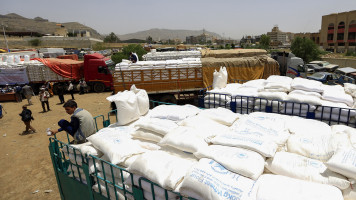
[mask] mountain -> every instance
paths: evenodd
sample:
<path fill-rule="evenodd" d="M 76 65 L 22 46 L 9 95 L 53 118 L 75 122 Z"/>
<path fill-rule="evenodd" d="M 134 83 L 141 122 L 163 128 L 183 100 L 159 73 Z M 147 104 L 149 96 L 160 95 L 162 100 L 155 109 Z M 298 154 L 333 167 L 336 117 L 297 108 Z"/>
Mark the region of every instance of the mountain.
<path fill-rule="evenodd" d="M 153 40 L 158 40 L 179 39 L 183 40 L 181 41 L 185 41 L 187 36 L 195 36 L 203 34 L 203 30 L 176 30 L 164 29 L 160 29 L 154 28 L 156 29 L 152 29 L 129 34 L 119 35 L 117 36 L 122 40 L 135 39 L 139 39 L 146 40 L 147 36 L 151 36 Z M 205 31 L 206 34 L 219 38 L 221 38 L 221 36 L 213 32 Z"/>
<path fill-rule="evenodd" d="M 0 24 L 2 23 L 7 26 L 6 31 L 12 32 L 29 31 L 34 32 L 38 32 L 42 34 L 52 34 L 56 31 L 58 22 L 49 22 L 49 20 L 48 19 L 44 19 L 40 17 L 36 17 L 33 19 L 26 18 L 15 13 L 9 13 L 11 14 L 4 15 L 0 15 Z M 59 23 L 69 30 L 86 30 L 90 32 L 91 33 L 91 37 L 98 38 L 102 38 L 102 36 L 95 30 L 91 28 L 76 22 L 69 22 L 67 23 Z"/>

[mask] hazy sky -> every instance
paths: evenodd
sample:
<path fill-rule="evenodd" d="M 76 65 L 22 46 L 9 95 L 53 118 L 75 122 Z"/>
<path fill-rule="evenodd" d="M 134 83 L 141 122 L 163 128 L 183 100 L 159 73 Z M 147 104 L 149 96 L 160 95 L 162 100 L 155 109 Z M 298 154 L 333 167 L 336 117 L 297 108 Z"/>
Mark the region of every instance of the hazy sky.
<path fill-rule="evenodd" d="M 106 34 L 113 32 L 119 35 L 146 30 L 153 28 L 170 29 L 201 30 L 203 29 L 217 33 L 227 38 L 240 39 L 245 35 L 258 35 L 270 32 L 274 25 L 278 25 L 280 29 L 285 32 L 317 32 L 321 27 L 321 20 L 323 15 L 340 12 L 356 10 L 356 0 L 252 0 L 178 0 L 174 1 L 170 0 L 137 0 L 133 1 L 109 0 L 62 0 L 58 1 L 44 0 L 0 0 L 0 14 L 16 13 L 24 17 L 29 18 L 41 17 L 53 22 L 65 23 L 66 22 L 79 22 L 96 30 L 101 34 Z"/>

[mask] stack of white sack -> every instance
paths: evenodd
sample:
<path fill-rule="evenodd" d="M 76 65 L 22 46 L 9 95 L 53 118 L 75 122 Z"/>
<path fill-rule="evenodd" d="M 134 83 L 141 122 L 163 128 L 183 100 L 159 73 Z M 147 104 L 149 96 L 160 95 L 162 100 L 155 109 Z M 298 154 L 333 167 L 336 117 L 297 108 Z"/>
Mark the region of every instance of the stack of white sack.
<path fill-rule="evenodd" d="M 342 86 L 336 85 L 338 86 L 331 86 L 323 85 L 323 87 L 324 91 L 322 95 L 322 99 L 329 101 L 331 101 L 337 103 L 344 103 L 351 107 L 353 106 L 353 99 L 351 95 L 345 93 L 345 92 Z"/>
<path fill-rule="evenodd" d="M 167 60 L 174 59 L 196 58 L 200 58 L 201 56 L 201 52 L 199 51 L 169 51 L 167 52 L 150 52 L 144 55 L 143 54 L 143 59 L 149 61 Z"/>
<path fill-rule="evenodd" d="M 292 78 L 284 76 L 272 75 L 266 79 L 266 83 L 264 87 L 264 91 L 273 92 L 287 92 L 291 91 L 291 84 L 293 80 Z"/>
<path fill-rule="evenodd" d="M 338 134 L 347 138 L 348 138 L 350 143 L 344 142 L 337 147 L 336 153 L 326 164 L 329 168 L 334 171 L 344 175 L 344 176 L 348 177 L 352 185 L 343 191 L 344 199 L 347 200 L 351 200 L 356 199 L 356 191 L 355 170 L 355 166 L 356 158 L 355 160 L 356 140 L 356 129 L 348 126 L 342 125 L 333 125 L 331 127 L 334 134 Z"/>
<path fill-rule="evenodd" d="M 255 104 L 255 98 L 253 98 L 258 96 L 258 88 L 252 87 L 241 87 L 234 91 L 234 92 L 231 97 L 232 98 L 231 101 L 232 102 L 236 103 L 236 112 L 239 113 L 244 114 L 252 112 L 253 109 Z"/>
<path fill-rule="evenodd" d="M 281 113 L 286 114 L 298 115 L 299 116 L 306 117 L 308 112 L 313 112 L 316 108 L 316 106 L 318 106 L 322 104 L 321 96 L 319 93 L 311 91 L 306 91 L 297 89 L 292 91 L 286 96 L 286 98 Z"/>
<path fill-rule="evenodd" d="M 192 68 L 201 68 L 202 66 L 202 64 L 200 58 L 183 58 L 182 60 L 187 62 L 189 67 Z"/>
<path fill-rule="evenodd" d="M 119 126 L 121 127 L 109 128 L 104 128 L 95 134 L 94 134 L 87 138 L 93 145 L 95 147 L 101 151 L 107 157 L 108 161 L 115 165 L 123 162 L 127 159 L 135 155 L 144 153 L 152 149 L 148 145 L 137 140 L 133 140 L 131 135 L 135 130 L 135 128 L 128 126 Z"/>
<path fill-rule="evenodd" d="M 182 59 L 172 60 L 152 61 L 139 61 L 135 63 L 124 61 L 120 63 L 116 64 L 115 69 L 116 71 L 141 70 L 161 69 L 190 68 L 195 68 L 200 67 L 202 66 L 201 61 L 198 57 L 197 59 L 191 60 L 186 60 Z"/>
<path fill-rule="evenodd" d="M 254 107 L 255 100 L 254 97 L 258 97 L 258 92 L 263 90 L 266 83 L 266 80 L 262 79 L 256 79 L 258 80 L 253 80 L 243 83 L 241 88 L 240 88 L 232 94 L 232 102 L 236 102 L 236 112 L 238 113 L 247 114 L 245 113 L 250 113 Z"/>
<path fill-rule="evenodd" d="M 114 183 L 120 187 L 125 186 L 126 191 L 132 192 L 132 178 L 135 186 L 142 186 L 144 198 L 149 200 L 154 199 L 163 200 L 165 199 L 166 191 L 162 187 L 154 185 L 149 182 L 150 180 L 161 180 L 161 183 L 169 185 L 178 185 L 184 175 L 186 170 L 190 167 L 191 163 L 197 162 L 197 159 L 192 154 L 188 154 L 172 148 L 162 148 L 162 150 L 142 156 L 137 155 L 127 159 L 123 164 L 125 169 L 129 169 L 132 164 L 133 168 L 138 165 L 141 166 L 140 173 L 133 174 L 122 171 L 123 176 L 122 179 L 120 170 L 114 170 L 114 181 L 111 174 L 106 174 L 105 179 L 103 173 L 99 173 L 94 176 L 99 182 L 92 188 L 99 193 L 99 183 L 104 196 L 107 196 L 106 192 L 106 188 L 108 188 L 110 197 L 115 199 L 115 192 L 113 184 Z M 179 172 L 174 170 L 174 166 L 181 161 L 183 161 L 180 166 L 186 168 Z M 167 191 L 168 199 L 176 199 L 177 195 L 171 191 Z M 156 160 L 160 159 L 159 155 L 165 155 L 161 158 L 168 158 L 163 164 L 156 168 L 161 162 Z M 123 191 L 116 187 L 116 190 L 119 197 L 123 197 L 124 195 Z M 106 185 L 109 187 L 105 187 L 105 182 L 101 181 L 98 177 L 111 182 Z M 131 195 L 126 192 L 126 197 L 129 199 L 133 199 Z M 165 168 L 165 163 L 171 166 L 169 168 Z M 149 165 L 147 167 L 144 161 L 148 161 Z M 164 173 L 159 173 L 162 168 Z M 168 175 L 172 170 L 172 176 Z M 154 165 L 154 168 L 148 168 Z M 150 158 L 154 158 L 151 162 Z M 143 176 L 137 174 L 144 174 Z M 154 192 L 151 191 L 153 187 Z M 147 179 L 148 176 L 151 179 Z M 173 183 L 177 181 L 177 184 Z"/>
<path fill-rule="evenodd" d="M 330 120 L 338 122 L 342 122 L 355 123 L 356 111 L 355 109 L 353 109 L 344 103 L 336 103 L 331 101 L 321 100 L 322 106 L 318 106 L 315 112 L 315 118 L 318 119 L 326 120 Z"/>
<path fill-rule="evenodd" d="M 356 98 L 356 85 L 351 83 L 344 83 L 344 91 L 348 94 L 352 96 L 354 98 Z"/>
<path fill-rule="evenodd" d="M 249 115 L 238 120 L 231 126 L 230 131 L 220 134 L 208 141 L 212 143 L 220 145 L 237 147 L 242 148 L 248 149 L 259 153 L 265 157 L 273 157 L 279 147 L 283 148 L 289 136 L 289 132 L 287 126 L 287 122 L 290 118 L 289 116 L 267 113 L 254 112 Z"/>
<path fill-rule="evenodd" d="M 265 91 L 262 91 L 258 92 L 258 98 L 255 99 L 255 105 L 254 110 L 257 111 L 266 111 L 266 106 L 268 106 L 272 108 L 272 112 L 278 113 L 283 107 L 281 106 L 283 105 L 281 101 L 285 101 L 283 100 L 287 99 L 287 93 L 285 92 L 275 92 Z"/>
<path fill-rule="evenodd" d="M 188 170 L 182 183 L 180 186 L 179 191 L 183 196 L 188 196 L 197 199 L 211 200 L 222 199 L 255 199 L 255 195 L 254 191 L 255 181 L 228 170 L 223 166 L 213 160 L 205 158 L 201 158 L 199 162 L 194 165 Z"/>
<path fill-rule="evenodd" d="M 304 200 L 344 200 L 341 191 L 336 187 L 324 184 L 310 182 L 279 175 L 264 174 L 260 177 L 256 183 L 257 187 L 256 200 L 284 200 L 288 199 L 299 200 L 303 199 Z"/>
<path fill-rule="evenodd" d="M 95 167 L 99 167 L 99 164 L 86 156 L 91 155 L 99 157 L 103 155 L 103 153 L 92 145 L 89 141 L 86 143 L 75 145 L 69 145 L 63 146 L 62 151 L 64 154 L 65 158 L 69 160 L 71 164 L 69 166 L 67 170 L 70 174 L 69 176 L 70 176 L 86 184 L 86 176 L 84 172 L 83 171 L 81 166 L 85 163 L 88 165 L 89 169 L 89 174 L 94 173 L 95 171 Z M 80 173 L 77 172 L 79 171 Z"/>
<path fill-rule="evenodd" d="M 130 172 L 140 176 L 142 176 L 164 188 L 170 190 L 175 190 L 180 183 L 183 179 L 185 175 L 189 168 L 197 162 L 195 159 L 191 159 L 164 151 L 159 150 L 149 152 L 139 155 L 129 168 Z"/>
<path fill-rule="evenodd" d="M 298 77 L 294 78 L 291 84 L 292 89 L 295 90 L 302 90 L 311 92 L 315 92 L 322 93 L 323 91 L 322 83 L 318 81 L 306 79 L 304 78 L 303 78 Z"/>
<path fill-rule="evenodd" d="M 213 80 L 212 89 L 218 89 L 225 88 L 227 84 L 227 80 L 228 76 L 227 72 L 226 67 L 220 67 L 220 70 L 218 71 L 215 70 L 213 74 Z"/>
<path fill-rule="evenodd" d="M 286 152 L 277 152 L 273 158 L 269 158 L 266 162 L 266 168 L 274 174 L 281 175 L 302 180 L 331 185 L 335 186 L 342 190 L 346 189 L 350 186 L 350 182 L 343 176 L 328 169 L 323 162 L 303 156 L 297 154 Z"/>
<path fill-rule="evenodd" d="M 204 98 L 204 104 L 205 108 L 214 108 L 221 107 L 230 108 L 231 96 L 236 92 L 238 92 L 238 89 L 242 87 L 242 84 L 236 83 L 229 83 L 231 84 L 227 84 L 226 87 L 220 89 L 220 88 L 213 89 L 209 91 L 207 91 L 207 95 Z"/>
<path fill-rule="evenodd" d="M 211 145 L 207 147 L 201 149 L 197 152 L 193 154 L 199 159 L 203 158 L 207 158 L 212 159 L 223 166 L 225 168 L 230 171 L 244 176 L 251 179 L 256 180 L 262 174 L 264 170 L 264 166 L 265 158 L 257 152 L 246 149 L 219 145 Z"/>
<path fill-rule="evenodd" d="M 227 126 L 231 126 L 234 122 L 242 116 L 241 114 L 235 113 L 228 109 L 224 108 L 213 108 L 211 109 L 205 109 L 199 112 L 198 116 L 202 116 L 213 120 L 219 123 Z"/>
<path fill-rule="evenodd" d="M 174 121 L 180 121 L 185 119 L 189 117 L 197 115 L 201 110 L 195 106 L 187 104 L 185 105 L 160 105 L 154 108 L 150 111 L 150 117 L 153 118 L 166 119 Z"/>
<path fill-rule="evenodd" d="M 131 134 L 133 138 L 138 139 L 142 139 L 148 141 L 156 142 L 156 143 L 160 142 L 163 137 L 167 134 L 179 126 L 174 122 L 174 121 L 166 119 L 143 117 L 134 124 L 134 127 L 138 130 L 136 130 Z"/>
<path fill-rule="evenodd" d="M 206 141 L 207 140 L 225 132 L 228 131 L 228 127 L 219 123 L 208 117 L 203 115 L 199 115 L 197 116 L 191 117 L 184 120 L 179 123 L 180 126 L 167 134 L 164 137 L 160 142 L 159 145 L 164 146 L 168 146 L 173 147 L 182 151 L 193 153 L 197 152 L 201 149 L 206 148 L 208 145 Z"/>
<path fill-rule="evenodd" d="M 343 142 L 342 138 L 337 137 L 340 135 L 333 134 L 330 127 L 326 123 L 315 120 L 299 118 L 294 116 L 288 125 L 291 134 L 287 142 L 287 151 L 291 153 L 295 153 L 306 157 L 318 160 L 324 162 L 328 161 L 335 151 L 337 147 L 339 142 Z"/>
<path fill-rule="evenodd" d="M 145 181 L 147 179 L 166 189 L 181 193 L 182 195 L 200 199 L 229 199 L 237 197 L 241 199 L 262 199 L 272 183 L 266 180 L 265 176 L 271 176 L 277 185 L 287 183 L 288 191 L 299 199 L 313 199 L 324 198 L 325 189 L 330 198 L 337 199 L 343 189 L 344 197 L 352 199 L 356 189 L 349 187 L 355 177 L 356 172 L 352 163 L 355 163 L 356 129 L 340 125 L 330 126 L 323 122 L 292 116 L 268 113 L 255 112 L 248 115 L 238 115 L 227 109 L 220 108 L 204 110 L 192 115 L 188 114 L 184 119 L 176 122 L 166 119 L 170 112 L 163 119 L 146 116 L 136 121 L 134 127 L 130 126 L 116 127 L 104 134 L 108 128 L 103 129 L 96 134 L 101 134 L 106 146 L 102 149 L 98 147 L 104 154 L 103 159 L 112 162 L 110 155 L 118 156 L 115 163 L 134 174 L 133 178 L 136 186 L 140 176 L 145 199 L 164 199 L 165 191 Z M 140 142 L 132 139 L 137 128 L 153 131 L 155 135 L 151 141 L 163 147 L 158 149 L 147 147 Z M 115 182 L 120 186 L 125 183 L 126 190 L 131 191 L 132 185 L 131 177 L 126 173 L 120 174 L 113 170 Z M 278 193 L 267 193 L 267 199 L 291 199 L 286 197 L 285 191 Z M 112 177 L 113 175 L 107 172 L 111 170 L 99 165 L 100 176 Z M 114 187 L 109 185 L 108 189 L 111 198 L 115 197 Z M 269 171 L 279 175 L 262 175 L 265 165 L 265 172 Z M 106 184 L 102 182 L 94 188 L 98 190 Z M 173 199 L 177 196 L 173 193 L 168 191 L 168 196 Z M 139 139 L 148 140 L 153 135 Z M 88 139 L 96 147 L 91 139 L 94 135 Z M 109 150 L 104 148 L 115 148 L 115 150 Z M 155 194 L 151 194 L 153 186 Z M 302 193 L 308 196 L 301 197 Z"/>
<path fill-rule="evenodd" d="M 119 92 L 115 95 L 110 96 L 106 98 L 107 100 L 111 102 L 115 102 L 117 110 L 118 110 L 117 115 L 117 124 L 120 125 L 125 125 L 130 123 L 136 120 L 141 116 L 146 114 L 148 112 L 149 108 L 149 100 L 147 92 L 145 90 L 139 89 L 136 88 L 135 85 L 132 85 L 130 91 L 124 90 L 126 91 L 120 92 Z"/>

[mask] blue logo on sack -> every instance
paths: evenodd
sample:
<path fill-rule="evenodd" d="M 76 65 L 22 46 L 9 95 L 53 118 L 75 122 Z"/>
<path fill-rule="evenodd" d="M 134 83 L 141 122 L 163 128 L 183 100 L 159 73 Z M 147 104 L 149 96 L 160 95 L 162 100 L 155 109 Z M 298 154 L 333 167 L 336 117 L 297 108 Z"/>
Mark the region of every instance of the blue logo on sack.
<path fill-rule="evenodd" d="M 321 168 L 322 164 L 321 166 L 321 163 L 315 161 L 311 161 L 310 160 L 309 165 L 316 168 Z"/>
<path fill-rule="evenodd" d="M 223 167 L 223 166 L 218 163 L 214 162 L 210 162 L 212 170 L 220 174 L 227 174 L 228 172 L 228 170 Z"/>
<path fill-rule="evenodd" d="M 243 153 L 237 153 L 236 156 L 240 158 L 245 159 L 248 157 L 247 154 Z"/>

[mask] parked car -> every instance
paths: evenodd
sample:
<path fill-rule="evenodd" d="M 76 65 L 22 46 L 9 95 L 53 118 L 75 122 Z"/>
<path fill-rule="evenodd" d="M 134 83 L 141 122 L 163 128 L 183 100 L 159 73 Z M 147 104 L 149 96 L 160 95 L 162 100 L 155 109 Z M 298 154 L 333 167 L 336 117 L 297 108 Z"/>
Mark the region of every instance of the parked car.
<path fill-rule="evenodd" d="M 330 64 L 329 62 L 325 61 L 313 61 L 308 64 L 316 64 L 320 66 L 321 67 L 323 67 L 327 70 L 325 71 L 331 72 L 335 71 L 339 66 L 334 64 Z"/>
<path fill-rule="evenodd" d="M 355 85 L 355 79 L 348 76 L 343 75 L 339 74 L 332 73 L 326 72 L 318 72 L 306 77 L 308 78 L 306 79 L 314 80 L 331 85 L 339 84 L 342 85 L 345 83 L 354 83 Z"/>
<path fill-rule="evenodd" d="M 316 64 L 305 64 L 306 68 L 307 66 L 308 72 L 314 71 L 315 72 L 324 72 L 328 70 L 323 66 L 320 66 Z"/>
<path fill-rule="evenodd" d="M 328 83 L 326 82 L 331 81 L 339 78 L 334 74 L 327 72 L 318 72 L 316 73 L 315 73 L 309 76 L 307 76 L 307 79 L 319 81 L 324 83 Z"/>

